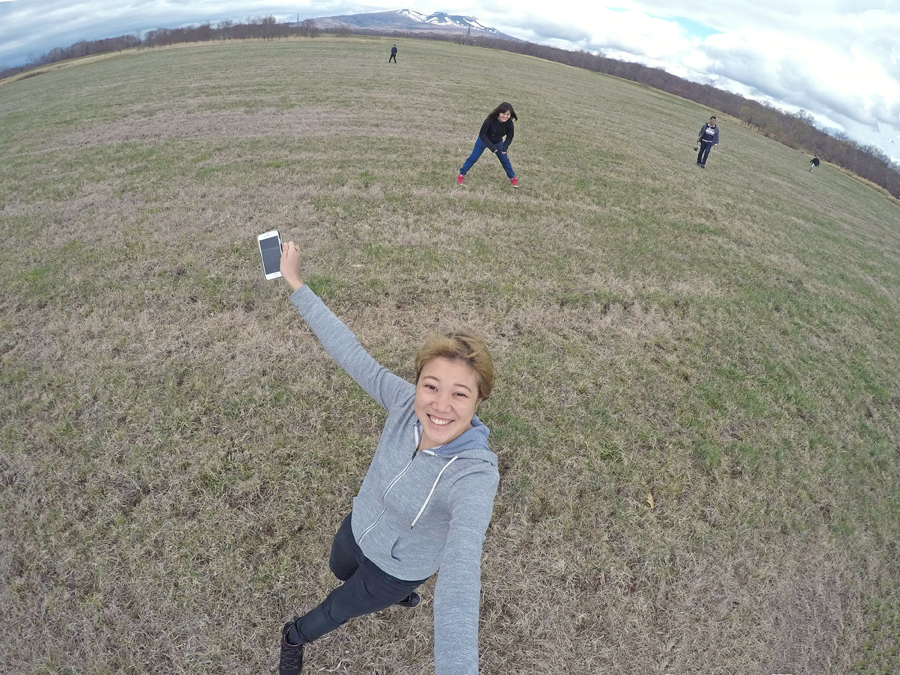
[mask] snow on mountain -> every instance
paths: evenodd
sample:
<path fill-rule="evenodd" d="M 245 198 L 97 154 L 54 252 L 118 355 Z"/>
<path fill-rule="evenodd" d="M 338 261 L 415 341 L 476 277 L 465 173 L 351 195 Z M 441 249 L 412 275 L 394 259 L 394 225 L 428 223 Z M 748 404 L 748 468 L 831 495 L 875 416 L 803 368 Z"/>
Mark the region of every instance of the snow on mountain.
<path fill-rule="evenodd" d="M 471 29 L 486 33 L 492 33 L 499 34 L 498 30 L 480 23 L 476 17 L 469 17 L 458 15 L 449 15 L 443 12 L 435 12 L 429 15 L 427 15 L 411 10 L 406 9 L 398 11 L 399 15 L 419 23 L 421 23 L 444 26 L 454 26 L 467 29 Z"/>
<path fill-rule="evenodd" d="M 414 21 L 418 22 L 425 23 L 427 19 L 427 15 L 417 12 L 413 10 L 404 9 L 398 11 L 397 14 L 403 17 L 408 18 Z"/>

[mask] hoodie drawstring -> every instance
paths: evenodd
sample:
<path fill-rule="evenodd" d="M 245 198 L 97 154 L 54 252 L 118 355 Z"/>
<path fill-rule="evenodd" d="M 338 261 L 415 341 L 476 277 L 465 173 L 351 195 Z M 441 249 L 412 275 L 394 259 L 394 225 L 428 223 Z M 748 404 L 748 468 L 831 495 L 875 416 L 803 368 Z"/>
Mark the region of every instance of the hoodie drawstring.
<path fill-rule="evenodd" d="M 425 509 L 430 500 L 443 473 L 452 463 L 458 459 L 458 456 L 454 456 L 441 470 L 436 478 L 432 487 L 424 503 L 410 526 L 411 530 L 413 528 Z"/>

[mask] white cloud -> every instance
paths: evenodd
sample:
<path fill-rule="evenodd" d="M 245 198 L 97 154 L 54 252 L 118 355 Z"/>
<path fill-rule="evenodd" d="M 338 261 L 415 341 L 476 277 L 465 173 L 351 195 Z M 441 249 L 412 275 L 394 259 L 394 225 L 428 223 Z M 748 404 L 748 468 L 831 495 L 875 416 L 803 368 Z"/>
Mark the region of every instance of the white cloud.
<path fill-rule="evenodd" d="M 628 10 L 618 13 L 624 22 L 606 14 L 603 22 L 587 20 L 584 14 L 578 15 L 577 25 L 591 33 L 591 38 L 574 46 L 601 49 L 617 57 L 624 52 L 626 57 L 649 65 L 662 66 L 674 74 L 698 81 L 714 81 L 716 85 L 794 111 L 805 109 L 821 124 L 844 131 L 863 144 L 873 144 L 887 152 L 890 138 L 899 134 L 900 96 L 900 6 L 891 9 L 884 0 L 823 1 L 805 0 L 790 2 L 728 0 L 711 5 L 707 1 L 621 0 L 618 4 Z M 678 22 L 688 25 L 685 21 L 704 24 L 717 33 L 699 40 L 678 27 Z M 514 10 L 506 20 L 506 31 L 515 34 L 516 16 Z M 566 27 L 557 25 L 554 34 L 562 35 Z M 554 4 L 566 9 L 566 0 Z"/>

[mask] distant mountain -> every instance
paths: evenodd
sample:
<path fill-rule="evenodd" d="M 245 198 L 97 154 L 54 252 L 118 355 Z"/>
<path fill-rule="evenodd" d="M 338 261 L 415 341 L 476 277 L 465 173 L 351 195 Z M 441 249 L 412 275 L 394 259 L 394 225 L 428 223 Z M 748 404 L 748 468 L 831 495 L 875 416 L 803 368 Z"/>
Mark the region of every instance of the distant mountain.
<path fill-rule="evenodd" d="M 496 35 L 500 35 L 499 31 L 478 21 L 477 17 L 468 17 L 457 15 L 449 15 L 443 12 L 436 12 L 426 16 L 418 12 L 404 9 L 397 12 L 397 14 L 418 23 L 430 24 L 431 26 L 454 27 L 462 28 L 468 30 L 470 28 L 477 31 Z"/>
<path fill-rule="evenodd" d="M 447 14 L 443 12 L 437 12 L 427 15 L 411 10 L 403 9 L 383 12 L 313 18 L 313 22 L 321 29 L 326 31 L 342 28 L 369 30 L 436 33 L 445 32 L 461 34 L 484 35 L 514 41 L 522 41 L 517 38 L 504 34 L 492 27 L 483 24 L 475 17 Z"/>

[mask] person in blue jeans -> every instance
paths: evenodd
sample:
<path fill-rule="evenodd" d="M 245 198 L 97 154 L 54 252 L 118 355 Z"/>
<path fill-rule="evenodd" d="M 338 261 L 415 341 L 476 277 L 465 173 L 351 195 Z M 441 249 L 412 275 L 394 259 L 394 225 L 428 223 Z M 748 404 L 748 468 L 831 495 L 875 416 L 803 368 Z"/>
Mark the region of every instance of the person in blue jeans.
<path fill-rule="evenodd" d="M 472 152 L 461 168 L 457 180 L 458 184 L 462 186 L 466 174 L 478 160 L 486 149 L 496 154 L 509 179 L 512 186 L 518 188 L 518 182 L 508 157 L 507 151 L 514 137 L 514 125 L 513 121 L 518 119 L 510 103 L 503 102 L 492 111 L 484 121 L 481 128 Z"/>
<path fill-rule="evenodd" d="M 719 138 L 719 131 L 716 125 L 716 117 L 712 116 L 707 124 L 703 125 L 698 136 L 698 140 L 700 147 L 697 159 L 697 163 L 701 168 L 705 168 L 706 162 L 712 147 L 718 144 Z"/>

